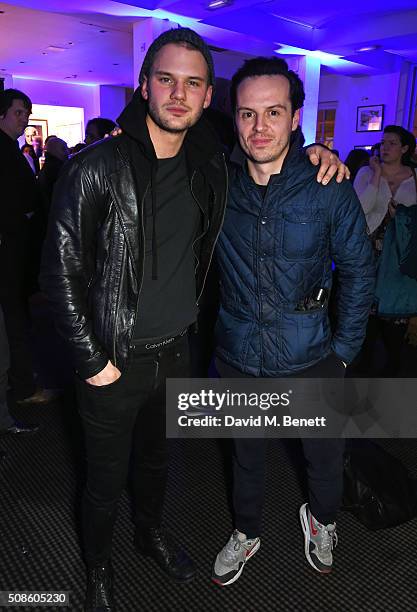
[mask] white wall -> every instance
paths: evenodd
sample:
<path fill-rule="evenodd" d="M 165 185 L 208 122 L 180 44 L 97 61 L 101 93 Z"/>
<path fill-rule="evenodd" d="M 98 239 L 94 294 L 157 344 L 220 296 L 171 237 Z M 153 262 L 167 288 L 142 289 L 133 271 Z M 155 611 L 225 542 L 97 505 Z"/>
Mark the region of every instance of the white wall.
<path fill-rule="evenodd" d="M 39 104 L 55 106 L 76 107 L 84 109 L 84 114 L 85 122 L 92 118 L 100 115 L 100 98 L 98 85 L 85 85 L 36 80 L 13 77 L 13 87 L 26 93 L 34 104 Z"/>
<path fill-rule="evenodd" d="M 30 120 L 30 124 L 36 124 L 36 118 L 48 120 L 48 135 L 55 135 L 63 139 L 71 148 L 84 140 L 85 127 L 84 126 L 84 110 L 81 108 L 32 104 L 32 114 Z"/>
<path fill-rule="evenodd" d="M 102 85 L 100 88 L 100 116 L 115 121 L 119 116 L 126 105 L 126 88 L 121 87 Z"/>
<path fill-rule="evenodd" d="M 333 101 L 337 102 L 334 147 L 339 151 L 341 159 L 345 159 L 350 150 L 356 145 L 374 144 L 380 141 L 382 132 L 356 132 L 357 107 L 384 104 L 384 120 L 383 125 L 395 124 L 400 80 L 400 72 L 381 75 L 358 77 L 351 77 L 335 75 L 322 75 L 320 81 L 319 104 Z"/>
<path fill-rule="evenodd" d="M 13 87 L 13 78 L 11 74 L 2 73 L 0 76 L 4 79 L 4 89 L 14 88 Z"/>

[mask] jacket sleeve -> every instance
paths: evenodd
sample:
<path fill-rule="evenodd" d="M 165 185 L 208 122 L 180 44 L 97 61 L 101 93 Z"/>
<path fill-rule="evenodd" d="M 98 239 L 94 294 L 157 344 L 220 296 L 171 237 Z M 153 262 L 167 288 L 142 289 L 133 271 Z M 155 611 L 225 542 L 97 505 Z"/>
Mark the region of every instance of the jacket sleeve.
<path fill-rule="evenodd" d="M 332 200 L 330 217 L 331 231 L 331 256 L 336 266 L 338 273 L 338 281 L 336 297 L 336 324 L 332 341 L 332 349 L 343 361 L 350 363 L 358 353 L 364 341 L 369 313 L 374 298 L 375 276 L 375 266 L 371 242 L 367 234 L 365 218 L 359 201 L 351 185 L 347 180 L 339 185 L 335 185 L 335 196 Z"/>
<path fill-rule="evenodd" d="M 58 329 L 69 344 L 76 370 L 82 378 L 88 378 L 96 374 L 106 366 L 109 357 L 94 334 L 92 317 L 88 305 L 88 291 L 95 269 L 96 232 L 99 226 L 104 197 L 94 182 L 94 175 L 85 168 L 82 162 L 75 158 L 66 165 L 62 175 L 55 186 L 54 195 L 42 257 L 40 280 L 41 288 L 46 294 L 54 312 Z"/>

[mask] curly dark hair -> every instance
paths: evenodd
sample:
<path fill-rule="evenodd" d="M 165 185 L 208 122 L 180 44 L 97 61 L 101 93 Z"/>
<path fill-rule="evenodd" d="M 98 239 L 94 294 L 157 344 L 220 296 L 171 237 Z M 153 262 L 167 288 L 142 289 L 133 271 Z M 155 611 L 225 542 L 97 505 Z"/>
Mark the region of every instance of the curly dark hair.
<path fill-rule="evenodd" d="M 295 72 L 289 69 L 286 61 L 280 58 L 270 57 L 258 57 L 248 60 L 246 60 L 239 70 L 232 77 L 230 92 L 232 111 L 235 112 L 237 100 L 237 91 L 238 87 L 244 79 L 251 77 L 275 75 L 282 75 L 289 81 L 290 89 L 290 97 L 292 109 L 292 114 L 303 106 L 305 97 L 303 82 Z"/>

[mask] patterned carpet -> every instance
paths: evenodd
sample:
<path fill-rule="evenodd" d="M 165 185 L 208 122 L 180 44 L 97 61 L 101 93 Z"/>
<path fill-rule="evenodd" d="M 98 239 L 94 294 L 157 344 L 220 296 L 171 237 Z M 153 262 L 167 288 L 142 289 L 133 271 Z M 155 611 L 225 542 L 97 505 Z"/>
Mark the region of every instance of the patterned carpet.
<path fill-rule="evenodd" d="M 303 539 L 298 519 L 298 508 L 305 499 L 302 480 L 303 468 L 298 440 L 270 441 L 263 536 L 260 550 L 247 566 L 239 582 L 222 589 L 210 581 L 211 563 L 230 535 L 232 522 L 228 497 L 229 453 L 228 440 L 219 445 L 215 440 L 182 440 L 173 442 L 170 476 L 165 508 L 165 523 L 198 563 L 199 573 L 195 581 L 184 586 L 167 582 L 153 561 L 142 558 L 134 550 L 130 506 L 127 494 L 123 495 L 115 531 L 113 561 L 114 562 L 117 612 L 417 612 L 417 519 L 397 528 L 376 532 L 367 531 L 351 514 L 341 511 L 338 522 L 339 545 L 335 552 L 334 572 L 328 576 L 315 573 L 305 560 Z M 36 435 L 22 439 L 0 438 L 0 448 L 7 452 L 6 460 L 0 461 L 0 590 L 68 591 L 70 595 L 69 611 L 82 611 L 85 585 L 84 567 L 80 556 L 78 507 L 84 475 L 82 437 L 63 342 L 51 333 L 50 314 L 41 306 L 35 314 L 34 339 L 40 381 L 46 386 L 62 386 L 66 391 L 59 400 L 44 407 L 10 407 L 15 416 L 23 421 L 41 423 L 41 429 Z M 387 448 L 407 465 L 413 476 L 417 478 L 417 440 L 384 442 Z M 416 364 L 415 354 L 407 364 Z M 20 607 L 19 610 L 49 609 Z"/>
<path fill-rule="evenodd" d="M 299 480 L 299 447 L 297 441 L 271 441 L 268 458 L 267 498 L 261 549 L 247 566 L 239 582 L 223 590 L 210 582 L 212 560 L 231 532 L 231 519 L 226 492 L 227 442 L 221 447 L 213 440 L 183 440 L 174 442 L 169 486 L 165 511 L 166 524 L 198 562 L 199 573 L 195 581 L 185 586 L 168 583 L 153 562 L 140 557 L 133 548 L 129 501 L 126 494 L 122 499 L 115 534 L 113 559 L 116 575 L 116 598 L 119 611 L 250 612 L 254 611 L 371 612 L 414 612 L 417 608 L 416 554 L 417 546 L 417 520 L 393 529 L 370 533 L 349 514 L 341 512 L 338 523 L 340 542 L 336 551 L 334 573 L 329 576 L 318 575 L 308 566 L 303 553 L 303 541 L 297 515 L 298 508 L 304 498 Z M 70 610 L 81 611 L 84 593 L 84 571 L 79 549 L 77 512 L 83 475 L 82 440 L 74 399 L 70 390 L 63 398 L 44 408 L 16 408 L 15 413 L 22 420 L 39 422 L 43 426 L 39 434 L 23 439 L 3 438 L 0 447 L 7 451 L 7 457 L 0 465 L 1 506 L 0 511 L 0 590 L 49 590 L 70 592 Z M 397 441 L 388 443 L 389 448 L 409 466 L 413 474 L 417 476 L 417 444 L 413 441 Z"/>

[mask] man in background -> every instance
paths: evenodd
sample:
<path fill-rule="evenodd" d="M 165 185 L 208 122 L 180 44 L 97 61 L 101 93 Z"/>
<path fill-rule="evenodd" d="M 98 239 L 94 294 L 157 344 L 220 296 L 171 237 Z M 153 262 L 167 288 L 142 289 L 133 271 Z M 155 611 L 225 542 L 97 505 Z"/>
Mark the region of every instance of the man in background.
<path fill-rule="evenodd" d="M 86 128 L 85 140 L 85 144 L 88 145 L 95 143 L 110 135 L 113 130 L 116 126 L 115 122 L 106 118 L 98 117 L 92 119 L 88 121 Z"/>
<path fill-rule="evenodd" d="M 14 419 L 10 413 L 7 398 L 7 389 L 8 383 L 7 372 L 9 368 L 9 350 L 7 338 L 2 309 L 0 305 L 0 437 L 9 436 L 21 436 L 35 433 L 38 429 L 38 425 L 31 425 L 22 423 Z M 2 454 L 0 450 L 0 459 Z"/>
<path fill-rule="evenodd" d="M 31 101 L 22 91 L 7 89 L 0 93 L 0 187 L 1 192 L 0 225 L 1 242 L 0 247 L 0 304 L 3 309 L 5 323 L 10 349 L 10 360 L 9 381 L 16 400 L 22 403 L 44 403 L 53 399 L 53 394 L 47 390 L 38 388 L 35 382 L 29 335 L 29 297 L 36 287 L 39 266 L 40 248 L 42 237 L 38 231 L 40 210 L 40 196 L 35 176 L 19 148 L 17 140 L 25 131 L 32 108 Z"/>

